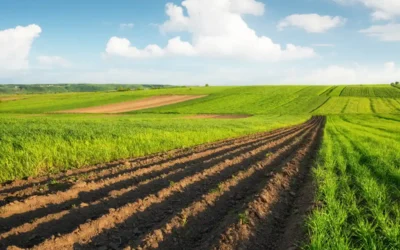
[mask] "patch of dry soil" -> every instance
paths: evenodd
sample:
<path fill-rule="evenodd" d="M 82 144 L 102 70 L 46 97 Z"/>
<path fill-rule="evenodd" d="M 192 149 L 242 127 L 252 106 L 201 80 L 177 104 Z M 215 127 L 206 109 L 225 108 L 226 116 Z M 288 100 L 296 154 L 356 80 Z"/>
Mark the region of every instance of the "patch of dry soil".
<path fill-rule="evenodd" d="M 56 113 L 109 113 L 107 114 L 122 113 L 132 111 L 140 110 L 158 107 L 174 104 L 187 101 L 205 97 L 205 95 L 167 95 L 163 96 L 155 96 L 138 100 L 105 105 L 101 106 L 92 107 L 76 109 L 73 110 L 59 111 Z"/>

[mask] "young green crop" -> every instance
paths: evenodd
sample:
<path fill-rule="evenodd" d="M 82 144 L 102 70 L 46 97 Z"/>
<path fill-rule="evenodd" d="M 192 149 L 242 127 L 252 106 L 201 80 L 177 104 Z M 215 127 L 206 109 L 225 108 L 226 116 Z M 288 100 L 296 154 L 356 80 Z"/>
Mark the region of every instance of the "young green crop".
<path fill-rule="evenodd" d="M 361 86 L 261 86 L 255 87 L 196 87 L 161 89 L 121 92 L 75 93 L 32 95 L 18 96 L 22 99 L 1 103 L 0 108 L 0 113 L 15 113 L 34 114 L 89 107 L 136 100 L 152 96 L 163 95 L 178 95 L 182 94 L 189 95 L 208 95 L 203 98 L 161 107 L 131 112 L 135 114 L 141 113 L 192 114 L 241 114 L 268 115 L 307 114 L 311 113 L 324 114 L 350 114 L 382 112 L 389 113 L 400 113 L 400 98 L 393 98 L 399 90 L 389 86 Z M 377 102 L 374 97 L 358 97 L 361 96 L 383 96 L 391 98 L 380 97 Z"/>
<path fill-rule="evenodd" d="M 392 114 L 400 113 L 400 98 L 382 98 L 350 97 L 331 97 L 326 103 L 312 113 L 321 114 L 362 114 L 385 113 L 394 113 Z"/>
<path fill-rule="evenodd" d="M 152 96 L 163 95 L 207 95 L 206 97 L 190 101 L 162 107 L 133 112 L 131 113 L 165 113 L 188 114 L 259 114 L 266 115 L 277 114 L 277 115 L 309 113 L 321 105 L 330 97 L 319 95 L 331 87 L 327 86 L 261 86 L 259 87 L 204 87 L 178 88 L 121 92 L 77 93 L 49 94 L 26 96 L 22 99 L 10 102 L 0 105 L 0 113 L 16 113 L 33 114 L 50 112 L 103 105 L 135 100 Z"/>
<path fill-rule="evenodd" d="M 303 122 L 308 119 L 310 115 L 292 116 L 261 116 L 235 120 L 207 119 L 198 120 L 194 119 L 187 119 L 183 116 L 171 115 L 123 115 L 118 116 L 108 115 L 54 115 L 31 117 L 11 115 L 1 115 L 0 120 L 0 182 L 28 176 L 35 176 L 45 173 L 52 173 L 73 168 L 125 158 L 140 156 L 172 149 L 188 147 L 221 139 L 274 129 Z"/>
<path fill-rule="evenodd" d="M 364 85 L 362 86 L 347 86 L 341 94 L 341 96 L 345 96 L 364 97 L 373 97 L 392 98 L 400 98 L 400 92 L 398 89 L 394 88 L 389 85 L 385 86 L 370 86 Z"/>
<path fill-rule="evenodd" d="M 306 249 L 400 249 L 400 205 L 398 201 L 400 197 L 400 171 L 398 167 L 400 163 L 400 135 L 399 131 L 400 123 L 395 116 L 386 116 L 382 117 L 374 116 L 330 116 L 328 120 L 325 131 L 323 146 L 319 157 L 318 166 L 315 172 L 318 189 L 317 198 L 322 207 L 314 211 L 310 218 L 308 223 L 311 234 L 310 242 Z"/>

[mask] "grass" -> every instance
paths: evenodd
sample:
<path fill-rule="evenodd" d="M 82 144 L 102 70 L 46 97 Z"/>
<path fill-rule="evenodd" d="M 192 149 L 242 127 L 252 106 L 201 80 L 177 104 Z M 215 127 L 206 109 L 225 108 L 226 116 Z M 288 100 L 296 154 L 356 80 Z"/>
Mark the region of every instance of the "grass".
<path fill-rule="evenodd" d="M 29 117 L 18 115 L 0 115 L 0 165 L 2 169 L 0 173 L 0 182 L 28 176 L 36 176 L 46 173 L 53 173 L 79 167 L 125 158 L 135 157 L 178 148 L 183 148 L 227 138 L 263 131 L 270 130 L 303 122 L 308 119 L 310 115 L 286 116 L 260 116 L 232 121 L 228 120 L 206 119 L 207 120 L 186 119 L 181 115 L 136 115 L 114 116 L 94 115 L 90 116 L 84 115 L 61 115 L 35 116 Z"/>
<path fill-rule="evenodd" d="M 240 114 L 263 115 L 291 115 L 315 113 L 320 114 L 325 114 L 394 113 L 400 113 L 400 90 L 389 86 L 378 86 L 367 87 L 353 86 L 261 86 L 259 87 L 210 87 L 174 88 L 121 92 L 72 93 L 29 95 L 20 95 L 22 99 L 3 102 L 0 106 L 0 113 L 37 114 L 72 109 L 96 106 L 140 99 L 152 96 L 177 94 L 194 95 L 207 95 L 207 97 L 167 106 L 131 112 L 133 114 L 147 113 L 158 114 Z"/>
<path fill-rule="evenodd" d="M 342 93 L 341 96 L 345 96 L 364 97 L 378 97 L 395 98 L 399 98 L 400 96 L 400 92 L 398 89 L 394 88 L 389 85 L 385 86 L 347 86 Z"/>
<path fill-rule="evenodd" d="M 331 97 L 325 104 L 318 109 L 312 112 L 318 114 L 365 114 L 382 113 L 395 114 L 400 113 L 400 98 L 382 98 L 352 97 Z"/>
<path fill-rule="evenodd" d="M 224 113 L 237 114 L 259 114 L 263 115 L 278 114 L 292 114 L 307 113 L 317 108 L 330 97 L 319 95 L 331 87 L 327 86 L 287 86 L 283 87 L 273 86 L 264 86 L 260 87 L 208 87 L 178 88 L 121 92 L 77 93 L 48 94 L 24 96 L 25 99 L 14 101 L 10 101 L 0 107 L 0 113 L 9 113 L 32 114 L 44 113 L 57 111 L 95 106 L 135 100 L 152 96 L 177 94 L 194 95 L 208 95 L 207 97 L 182 103 L 141 111 L 137 111 L 132 113 L 160 113 L 193 114 L 207 113 L 214 114 Z"/>
<path fill-rule="evenodd" d="M 61 171 L 124 158 L 128 158 L 192 146 L 217 140 L 270 130 L 303 122 L 315 114 L 328 115 L 328 120 L 315 174 L 318 187 L 316 201 L 320 206 L 308 218 L 308 226 L 311 237 L 306 249 L 400 249 L 400 146 L 400 89 L 388 86 L 271 86 L 249 87 L 194 87 L 118 92 L 75 93 L 18 95 L 19 100 L 10 100 L 6 95 L 0 105 L 0 182 Z M 208 97 L 177 104 L 118 115 L 85 115 L 45 114 L 55 111 L 109 104 L 167 94 L 204 95 Z M 192 114 L 252 114 L 250 118 L 235 120 L 209 119 L 185 119 Z M 248 224 L 248 214 L 237 214 L 242 224 Z M 220 192 L 221 185 L 209 192 Z M 50 182 L 51 187 L 59 184 Z M 269 152 L 264 157 L 271 157 Z"/>
<path fill-rule="evenodd" d="M 400 117 L 392 116 L 329 116 L 325 132 L 323 146 L 320 152 L 319 161 L 315 174 L 318 187 L 317 200 L 322 204 L 322 208 L 315 210 L 308 222 L 311 238 L 310 244 L 305 248 L 310 249 L 400 249 L 400 191 L 399 187 L 400 183 L 400 133 L 400 121 L 395 121 Z"/>

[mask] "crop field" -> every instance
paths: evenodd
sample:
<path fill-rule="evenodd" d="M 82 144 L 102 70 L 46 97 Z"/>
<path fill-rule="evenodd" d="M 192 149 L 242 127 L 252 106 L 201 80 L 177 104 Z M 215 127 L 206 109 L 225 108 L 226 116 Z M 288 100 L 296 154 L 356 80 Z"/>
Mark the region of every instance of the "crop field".
<path fill-rule="evenodd" d="M 400 96 L 400 91 L 394 91 L 392 87 L 388 86 L 380 87 L 382 86 L 346 86 L 341 94 L 341 96 L 347 96 L 368 97 L 376 97 L 395 98 L 399 98 Z"/>
<path fill-rule="evenodd" d="M 400 89 L 387 85 L 354 86 L 270 86 L 238 87 L 183 87 L 110 92 L 0 95 L 0 249 L 272 249 L 400 249 Z"/>
<path fill-rule="evenodd" d="M 400 188 L 400 116 L 330 116 L 325 131 L 324 140 L 315 176 L 319 187 L 316 200 L 322 205 L 320 209 L 315 210 L 308 222 L 311 230 L 311 238 L 310 249 L 400 249 Z"/>
<path fill-rule="evenodd" d="M 204 120 L 190 119 L 177 115 L 143 115 L 133 116 L 67 115 L 33 116 L 25 117 L 8 115 L 0 118 L 0 129 L 1 147 L 0 164 L 2 168 L 0 177 L 1 181 L 56 172 L 93 164 L 144 155 L 179 148 L 188 147 L 217 140 L 284 127 L 304 122 L 309 116 L 305 115 L 278 117 L 261 116 L 237 120 L 233 123 L 229 120 L 221 119 Z"/>

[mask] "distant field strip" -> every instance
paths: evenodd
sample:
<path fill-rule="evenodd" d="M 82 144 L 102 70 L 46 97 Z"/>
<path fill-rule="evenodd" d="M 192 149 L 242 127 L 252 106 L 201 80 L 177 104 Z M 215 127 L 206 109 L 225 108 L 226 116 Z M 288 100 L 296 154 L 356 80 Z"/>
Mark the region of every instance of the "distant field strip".
<path fill-rule="evenodd" d="M 400 106 L 399 99 L 393 98 L 379 98 L 373 97 L 369 98 L 365 97 L 331 97 L 328 101 L 312 113 L 323 114 L 361 114 L 384 113 L 400 113 Z"/>
<path fill-rule="evenodd" d="M 186 118 L 193 119 L 242 119 L 247 118 L 252 116 L 248 115 L 209 115 L 207 114 L 203 115 L 199 114 L 201 115 L 195 115 L 186 117 Z"/>
<path fill-rule="evenodd" d="M 207 95 L 169 95 L 167 96 L 155 96 L 139 100 L 129 102 L 125 102 L 100 106 L 63 111 L 60 111 L 56 113 L 117 113 L 121 113 L 146 109 L 164 106 L 183 102 L 196 99 L 205 97 Z"/>
<path fill-rule="evenodd" d="M 381 97 L 392 98 L 396 98 L 400 97 L 400 92 L 398 89 L 388 86 L 347 86 L 343 91 L 340 96 L 345 96 L 366 97 Z"/>

